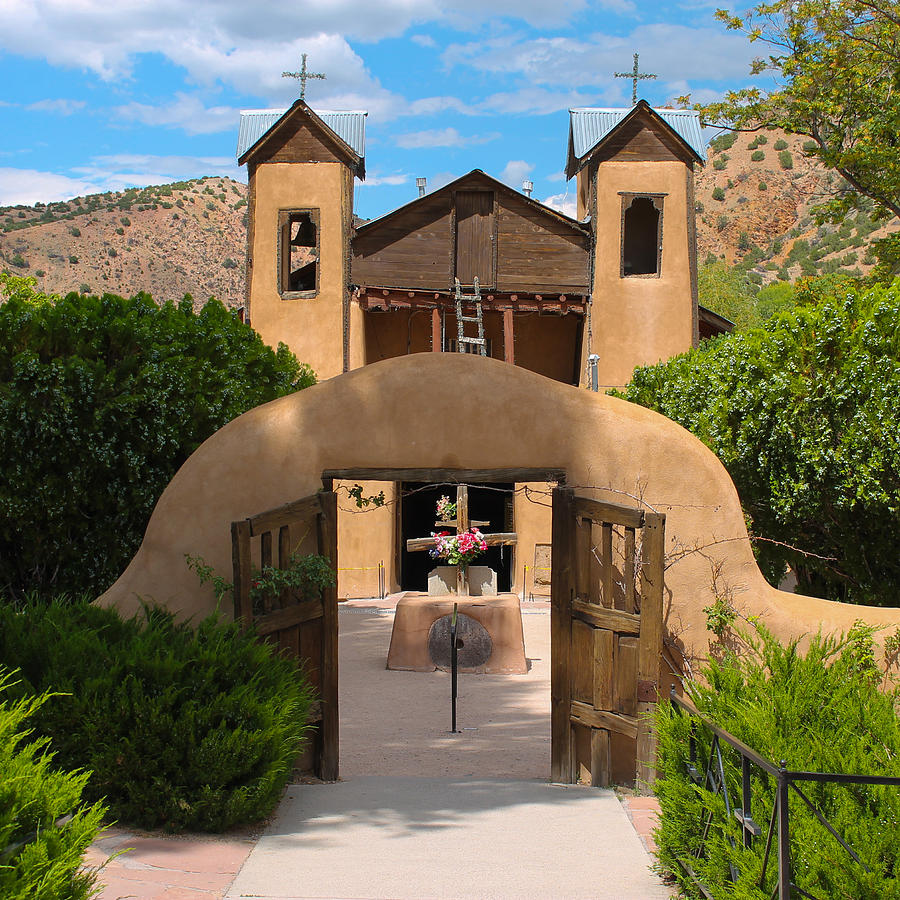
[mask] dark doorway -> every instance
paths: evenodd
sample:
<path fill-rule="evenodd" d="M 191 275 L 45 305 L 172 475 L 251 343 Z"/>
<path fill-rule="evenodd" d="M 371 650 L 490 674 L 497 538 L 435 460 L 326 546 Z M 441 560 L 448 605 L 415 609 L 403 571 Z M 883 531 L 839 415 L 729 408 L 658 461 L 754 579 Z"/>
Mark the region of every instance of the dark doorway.
<path fill-rule="evenodd" d="M 436 530 L 436 503 L 443 494 L 456 501 L 456 485 L 436 485 L 429 483 L 403 482 L 400 506 L 401 565 L 400 580 L 402 590 L 426 591 L 429 572 L 439 563 L 425 551 L 407 552 L 406 541 L 411 538 L 426 537 Z M 510 483 L 469 485 L 469 514 L 471 520 L 489 521 L 489 525 L 481 527 L 484 532 L 514 532 L 513 509 L 514 484 Z M 511 591 L 512 579 L 513 548 L 508 546 L 490 547 L 474 564 L 490 566 L 497 574 L 498 592 Z"/>

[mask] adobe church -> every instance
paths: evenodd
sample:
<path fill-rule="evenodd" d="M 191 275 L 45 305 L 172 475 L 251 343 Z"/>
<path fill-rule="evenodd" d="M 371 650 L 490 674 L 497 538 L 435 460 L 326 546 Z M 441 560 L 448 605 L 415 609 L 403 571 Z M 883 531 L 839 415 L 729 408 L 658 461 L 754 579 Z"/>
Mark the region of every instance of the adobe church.
<path fill-rule="evenodd" d="M 700 338 L 721 332 L 729 323 L 698 306 L 693 171 L 706 154 L 697 112 L 652 108 L 642 99 L 631 109 L 570 109 L 566 176 L 577 178 L 577 220 L 567 216 L 476 170 L 375 220 L 356 225 L 353 210 L 354 178 L 365 179 L 365 112 L 316 112 L 300 99 L 288 110 L 250 110 L 241 114 L 237 161 L 248 166 L 249 212 L 245 314 L 270 346 L 283 342 L 322 379 L 385 359 L 422 352 L 478 352 L 565 383 L 596 390 L 626 384 L 636 366 L 657 362 L 695 347 Z M 365 495 L 385 491 L 386 506 L 359 512 L 345 494 L 340 525 L 340 596 L 376 596 L 382 580 L 387 590 L 423 590 L 433 562 L 426 554 L 407 551 L 407 541 L 433 531 L 435 502 L 449 488 L 415 483 L 366 482 Z M 509 544 L 491 547 L 480 561 L 497 571 L 497 589 L 528 595 L 549 592 L 550 510 L 546 483 L 488 485 L 469 488 L 470 516 L 487 523 L 483 531 L 514 534 Z M 533 429 L 554 429 L 553 421 L 531 421 L 526 410 L 514 410 L 497 428 L 519 428 L 524 443 Z"/>

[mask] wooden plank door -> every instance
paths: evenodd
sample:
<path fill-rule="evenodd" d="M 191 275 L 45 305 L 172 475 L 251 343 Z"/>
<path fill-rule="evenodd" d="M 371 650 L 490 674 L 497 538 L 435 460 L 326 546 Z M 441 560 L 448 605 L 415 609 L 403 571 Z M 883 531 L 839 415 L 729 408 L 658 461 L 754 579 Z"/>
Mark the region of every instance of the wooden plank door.
<path fill-rule="evenodd" d="M 558 488 L 554 491 L 551 596 L 551 625 L 552 779 L 565 783 L 587 782 L 596 786 L 637 780 L 639 786 L 652 782 L 655 769 L 655 741 L 646 718 L 657 698 L 662 647 L 664 516 L 634 508 L 605 503 L 575 495 L 572 489 Z"/>
<path fill-rule="evenodd" d="M 253 628 L 257 636 L 302 661 L 319 698 L 313 717 L 317 729 L 311 740 L 311 768 L 323 781 L 337 781 L 339 769 L 337 570 L 337 497 L 331 490 L 322 492 L 232 524 L 235 617 L 246 628 Z M 255 608 L 250 595 L 254 538 L 258 540 L 259 566 L 287 567 L 293 549 L 292 540 L 300 540 L 300 535 L 313 535 L 314 552 L 328 558 L 335 576 L 335 585 L 324 590 L 320 598 L 307 599 L 287 596 L 268 598 Z"/>
<path fill-rule="evenodd" d="M 482 287 L 491 288 L 495 285 L 494 244 L 495 225 L 494 206 L 494 194 L 490 191 L 459 191 L 455 194 L 456 204 L 456 256 L 455 275 L 462 285 L 472 285 L 476 276 Z"/>

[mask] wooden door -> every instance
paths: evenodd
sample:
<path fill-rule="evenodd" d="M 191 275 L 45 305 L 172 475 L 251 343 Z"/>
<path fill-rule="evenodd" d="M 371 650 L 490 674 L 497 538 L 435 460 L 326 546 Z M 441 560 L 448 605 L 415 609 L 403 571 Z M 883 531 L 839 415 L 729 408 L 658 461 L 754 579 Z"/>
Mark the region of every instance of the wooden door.
<path fill-rule="evenodd" d="M 495 283 L 494 244 L 495 224 L 493 191 L 459 191 L 455 194 L 456 204 L 456 258 L 455 275 L 462 285 L 472 285 L 476 276 L 481 286 L 491 289 Z"/>
<path fill-rule="evenodd" d="M 317 707 L 313 715 L 316 730 L 311 742 L 310 767 L 323 781 L 336 781 L 338 777 L 339 742 L 338 711 L 337 530 L 337 497 L 331 490 L 322 492 L 232 524 L 235 618 L 246 628 L 252 627 L 260 638 L 303 660 L 318 697 Z M 305 535 L 314 546 L 310 549 L 329 560 L 335 577 L 335 585 L 324 590 L 320 598 L 303 600 L 287 597 L 267 599 L 261 608 L 255 608 L 250 596 L 252 560 L 257 553 L 260 566 L 273 565 L 282 568 L 287 565 L 294 546 L 292 541 L 301 541 Z M 259 540 L 258 548 L 253 546 L 254 538 Z"/>
<path fill-rule="evenodd" d="M 646 718 L 658 697 L 662 651 L 663 560 L 665 516 L 660 514 L 576 496 L 572 489 L 558 488 L 553 491 L 553 532 L 551 592 L 551 634 L 552 780 L 564 783 L 586 782 L 596 786 L 637 780 L 639 788 L 653 781 L 655 770 L 655 740 Z"/>

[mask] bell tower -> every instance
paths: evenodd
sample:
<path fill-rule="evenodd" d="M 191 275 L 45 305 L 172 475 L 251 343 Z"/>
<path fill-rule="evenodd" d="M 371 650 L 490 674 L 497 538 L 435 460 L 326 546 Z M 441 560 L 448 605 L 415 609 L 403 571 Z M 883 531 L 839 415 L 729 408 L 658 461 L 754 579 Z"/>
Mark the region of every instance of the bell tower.
<path fill-rule="evenodd" d="M 353 224 L 353 178 L 364 178 L 364 112 L 316 113 L 301 99 L 287 110 L 242 111 L 237 162 L 248 165 L 248 221 L 246 309 L 253 327 L 271 347 L 283 342 L 323 380 L 362 364 L 364 341 L 362 317 L 356 305 L 350 303 L 350 242 Z"/>
<path fill-rule="evenodd" d="M 583 371 L 588 378 L 588 357 L 596 354 L 599 390 L 626 385 L 636 366 L 655 363 L 691 349 L 698 342 L 698 313 L 693 164 L 702 161 L 703 142 L 697 112 L 653 109 L 642 99 L 631 109 L 570 109 L 568 177 L 577 176 L 578 219 L 589 218 L 593 234 L 590 281 L 592 296 L 583 349 Z"/>

